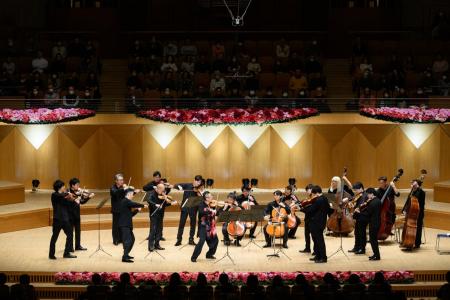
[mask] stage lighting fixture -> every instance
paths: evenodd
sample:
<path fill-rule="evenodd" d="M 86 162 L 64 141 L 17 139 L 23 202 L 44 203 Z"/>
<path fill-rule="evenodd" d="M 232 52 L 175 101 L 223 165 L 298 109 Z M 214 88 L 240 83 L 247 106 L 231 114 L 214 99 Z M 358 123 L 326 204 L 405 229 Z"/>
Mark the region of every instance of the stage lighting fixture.
<path fill-rule="evenodd" d="M 214 183 L 214 179 L 209 178 L 207 179 L 206 180 L 206 188 L 212 188 Z"/>

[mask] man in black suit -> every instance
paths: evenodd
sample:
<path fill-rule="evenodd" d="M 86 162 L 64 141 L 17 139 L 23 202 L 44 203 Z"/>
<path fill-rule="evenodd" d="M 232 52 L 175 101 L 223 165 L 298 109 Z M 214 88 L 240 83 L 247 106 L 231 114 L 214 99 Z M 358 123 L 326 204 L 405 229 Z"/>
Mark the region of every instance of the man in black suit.
<path fill-rule="evenodd" d="M 311 189 L 312 197 L 317 197 L 315 201 L 310 205 L 304 208 L 305 215 L 305 219 L 308 219 L 309 223 L 309 227 L 313 241 L 314 245 L 314 250 L 315 256 L 310 259 L 316 263 L 327 263 L 326 248 L 323 233 L 326 227 L 327 218 L 327 214 L 330 207 L 328 201 L 326 197 L 322 195 L 322 191 L 321 187 L 316 185 Z"/>
<path fill-rule="evenodd" d="M 380 220 L 381 202 L 379 198 L 377 198 L 377 191 L 373 188 L 368 188 L 366 191 L 367 196 L 367 200 L 363 203 L 356 209 L 354 213 L 356 218 L 361 226 L 360 230 L 361 234 L 360 251 L 356 254 L 361 254 L 365 253 L 366 240 L 365 236 L 367 225 L 369 225 L 369 235 L 371 246 L 373 251 L 373 255 L 369 257 L 369 260 L 380 260 L 380 255 L 377 236 L 380 225 Z"/>
<path fill-rule="evenodd" d="M 201 175 L 196 175 L 193 183 L 181 183 L 173 185 L 173 188 L 184 191 L 182 200 L 181 204 L 181 208 L 180 219 L 177 236 L 177 241 L 175 246 L 181 246 L 183 234 L 185 225 L 188 215 L 190 220 L 189 243 L 191 245 L 196 245 L 194 241 L 195 230 L 197 225 L 197 215 L 198 207 L 185 207 L 184 205 L 188 198 L 202 196 L 199 192 L 195 191 L 200 188 L 204 184 L 204 180 Z"/>
<path fill-rule="evenodd" d="M 49 253 L 49 259 L 56 259 L 55 254 L 55 245 L 61 230 L 63 230 L 66 236 L 66 240 L 64 253 L 63 258 L 77 258 L 69 252 L 73 241 L 73 232 L 71 226 L 69 212 L 73 199 L 70 194 L 65 192 L 65 186 L 64 182 L 60 180 L 56 180 L 53 185 L 54 192 L 52 193 L 51 198 L 53 213 L 52 237 L 51 237 Z"/>
<path fill-rule="evenodd" d="M 132 217 L 138 213 L 145 205 L 132 201 L 132 200 L 136 191 L 132 188 L 127 188 L 124 190 L 125 196 L 121 201 L 118 208 L 119 210 L 119 217 L 118 224 L 120 231 L 123 243 L 123 247 L 124 251 L 122 258 L 122 262 L 133 263 L 133 257 L 129 256 L 129 254 L 135 242 L 135 238 L 133 232 L 133 226 Z"/>
<path fill-rule="evenodd" d="M 118 224 L 120 213 L 120 204 L 121 200 L 125 197 L 125 190 L 124 179 L 122 174 L 116 174 L 114 178 L 115 179 L 115 183 L 110 189 L 111 202 L 112 222 L 112 229 L 113 245 L 117 245 L 122 242 L 120 234 L 119 224 Z"/>
<path fill-rule="evenodd" d="M 150 233 L 148 241 L 148 250 L 151 252 L 155 250 L 165 250 L 161 247 L 160 243 L 162 235 L 162 226 L 163 228 L 162 218 L 166 207 L 176 203 L 176 201 L 170 201 L 165 193 L 165 186 L 162 182 L 156 186 L 156 190 L 150 193 L 150 197 L 148 197 L 146 201 L 147 201 L 149 205 L 150 229 Z"/>
<path fill-rule="evenodd" d="M 305 243 L 305 247 L 303 250 L 299 250 L 300 253 L 311 253 L 311 249 L 310 245 L 311 237 L 310 227 L 309 220 L 305 213 L 304 224 L 304 229 Z M 309 198 L 313 197 L 311 192 L 314 185 L 310 183 L 305 187 L 305 191 Z"/>
<path fill-rule="evenodd" d="M 354 237 L 355 241 L 353 249 L 348 250 L 348 252 L 352 252 L 356 254 L 365 254 L 365 246 L 367 242 L 366 239 L 366 229 L 363 224 L 361 224 L 360 220 L 357 216 L 359 214 L 353 214 L 355 221 Z M 355 191 L 355 195 L 353 201 L 352 199 L 351 205 L 353 205 L 353 209 L 356 210 L 363 203 L 367 200 L 367 195 L 361 182 L 356 182 L 353 186 L 353 190 Z M 367 226 L 367 224 L 364 225 Z"/>

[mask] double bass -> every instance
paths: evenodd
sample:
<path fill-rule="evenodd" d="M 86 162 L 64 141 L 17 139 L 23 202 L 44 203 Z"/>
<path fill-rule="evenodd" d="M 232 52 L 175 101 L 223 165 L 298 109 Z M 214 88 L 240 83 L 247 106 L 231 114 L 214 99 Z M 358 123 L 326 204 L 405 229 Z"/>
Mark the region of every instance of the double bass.
<path fill-rule="evenodd" d="M 336 203 L 337 205 L 335 210 L 329 218 L 327 222 L 327 226 L 329 230 L 335 233 L 342 234 L 348 234 L 354 230 L 355 223 L 353 218 L 347 207 L 343 204 L 344 192 L 344 186 L 345 184 L 343 179 L 341 179 L 341 184 L 340 191 L 336 195 Z M 347 168 L 344 168 L 342 177 L 345 177 L 347 174 Z"/>
<path fill-rule="evenodd" d="M 394 199 L 390 199 L 389 194 L 393 186 L 389 185 L 381 199 L 380 198 L 382 205 L 380 215 L 380 226 L 377 237 L 378 240 L 386 240 L 391 234 L 392 228 L 394 224 L 395 206 Z M 393 178 L 392 182 L 397 182 L 403 174 L 403 169 L 399 169 L 397 175 Z"/>
<path fill-rule="evenodd" d="M 419 202 L 416 196 L 412 194 L 415 192 L 412 187 L 410 193 L 408 197 L 410 202 L 408 211 L 406 213 L 405 219 L 403 227 L 401 240 L 400 247 L 408 249 L 412 249 L 415 245 L 417 230 L 417 221 L 419 216 L 420 210 Z M 427 172 L 426 170 L 422 169 L 419 178 L 420 181 L 423 181 Z"/>

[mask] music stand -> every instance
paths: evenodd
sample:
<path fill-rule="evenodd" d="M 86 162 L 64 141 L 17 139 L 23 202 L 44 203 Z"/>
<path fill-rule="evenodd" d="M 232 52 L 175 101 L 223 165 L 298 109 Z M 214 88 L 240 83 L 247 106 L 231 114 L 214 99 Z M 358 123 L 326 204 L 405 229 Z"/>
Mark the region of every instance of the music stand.
<path fill-rule="evenodd" d="M 260 222 L 261 224 L 261 229 L 256 236 L 263 231 L 262 230 L 262 221 L 264 221 L 264 214 L 265 206 L 259 205 L 255 205 L 250 207 L 252 208 L 248 210 L 242 210 L 241 217 L 241 221 L 246 222 Z M 250 236 L 249 241 L 244 247 L 245 248 L 253 244 L 259 248 L 262 249 L 262 247 L 256 243 L 254 238 Z"/>
<path fill-rule="evenodd" d="M 185 202 L 181 205 L 181 209 L 185 207 L 189 209 L 190 208 L 194 208 L 199 206 L 200 204 L 204 199 L 202 196 L 191 196 L 193 197 L 188 197 Z M 180 251 L 190 244 L 185 244 L 180 247 L 179 250 Z"/>
<path fill-rule="evenodd" d="M 341 232 L 339 232 L 340 244 L 337 250 L 327 257 L 330 258 L 339 253 L 340 252 L 342 252 L 347 259 L 349 259 L 348 255 L 345 252 L 343 248 L 343 236 Z M 327 199 L 329 203 L 331 203 L 334 209 L 341 209 L 343 208 L 337 207 L 336 202 L 336 195 L 332 193 L 326 193 L 324 194 L 323 194 Z M 340 218 L 338 218 L 338 225 L 339 229 L 341 229 L 341 225 L 342 219 Z M 351 196 L 346 192 L 344 190 L 343 198 L 345 198 Z"/>
<path fill-rule="evenodd" d="M 97 253 L 101 251 L 102 252 L 110 256 L 112 256 L 112 255 L 104 250 L 101 244 L 101 232 L 100 234 L 101 225 L 100 214 L 101 216 L 100 210 L 109 199 L 107 197 L 100 201 L 100 202 L 96 207 L 98 218 L 98 229 L 97 227 L 98 235 L 98 244 L 97 249 L 88 257 L 90 258 Z"/>
<path fill-rule="evenodd" d="M 225 212 L 221 212 L 218 219 L 218 222 L 222 222 L 227 223 L 231 221 L 235 221 L 239 220 L 240 217 L 239 216 L 241 211 L 223 211 Z M 221 261 L 226 258 L 230 258 L 229 259 L 233 264 L 234 265 L 235 264 L 233 259 L 232 258 L 229 253 L 229 243 L 226 243 L 226 252 L 223 257 L 216 261 L 215 264 Z"/>
<path fill-rule="evenodd" d="M 276 241 L 276 237 L 275 235 L 271 237 L 271 241 L 273 252 L 273 254 L 269 254 L 265 256 L 267 256 L 269 260 L 275 257 L 276 257 L 280 258 L 280 253 L 281 253 L 286 256 L 290 261 L 291 259 L 283 250 L 282 246 L 277 249 L 279 250 L 276 250 L 275 245 Z M 275 226 L 275 230 L 276 232 L 276 227 L 279 227 L 284 226 L 285 222 L 275 222 L 277 223 L 272 223 L 273 226 Z M 283 240 L 283 236 L 280 235 L 279 240 L 282 244 Z"/>

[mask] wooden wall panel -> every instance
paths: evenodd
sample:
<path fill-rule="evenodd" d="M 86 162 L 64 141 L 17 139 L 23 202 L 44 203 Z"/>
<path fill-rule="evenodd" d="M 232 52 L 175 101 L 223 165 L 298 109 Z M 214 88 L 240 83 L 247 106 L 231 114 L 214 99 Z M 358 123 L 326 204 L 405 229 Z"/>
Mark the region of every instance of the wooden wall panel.
<path fill-rule="evenodd" d="M 333 175 L 340 175 L 344 166 L 349 168 L 349 178 L 353 181 L 360 180 L 367 186 L 376 186 L 378 176 L 385 175 L 391 178 L 400 166 L 405 169 L 405 175 L 399 183 L 400 188 L 407 188 L 411 179 L 417 176 L 422 167 L 430 172 L 424 187 L 432 187 L 434 182 L 450 179 L 450 137 L 447 124 L 439 126 L 418 150 L 396 124 L 311 124 L 299 142 L 290 149 L 275 130 L 269 126 L 249 150 L 229 127 L 225 128 L 207 150 L 188 128 L 183 128 L 164 150 L 144 127 L 149 125 L 133 123 L 118 125 L 65 125 L 57 127 L 37 151 L 16 127 L 10 131 L 3 131 L 0 147 L 0 179 L 23 183 L 29 189 L 33 178 L 41 179 L 41 188 L 50 188 L 55 179 L 60 178 L 66 181 L 75 175 L 89 188 L 108 188 L 112 183 L 114 173 L 123 172 L 127 180 L 131 175 L 133 185 L 140 186 L 151 180 L 153 171 L 158 170 L 173 183 L 192 181 L 194 175 L 201 174 L 206 178 L 213 178 L 217 188 L 240 188 L 242 178 L 258 178 L 260 188 L 284 187 L 289 177 L 296 177 L 298 188 L 312 182 L 327 188 Z"/>

